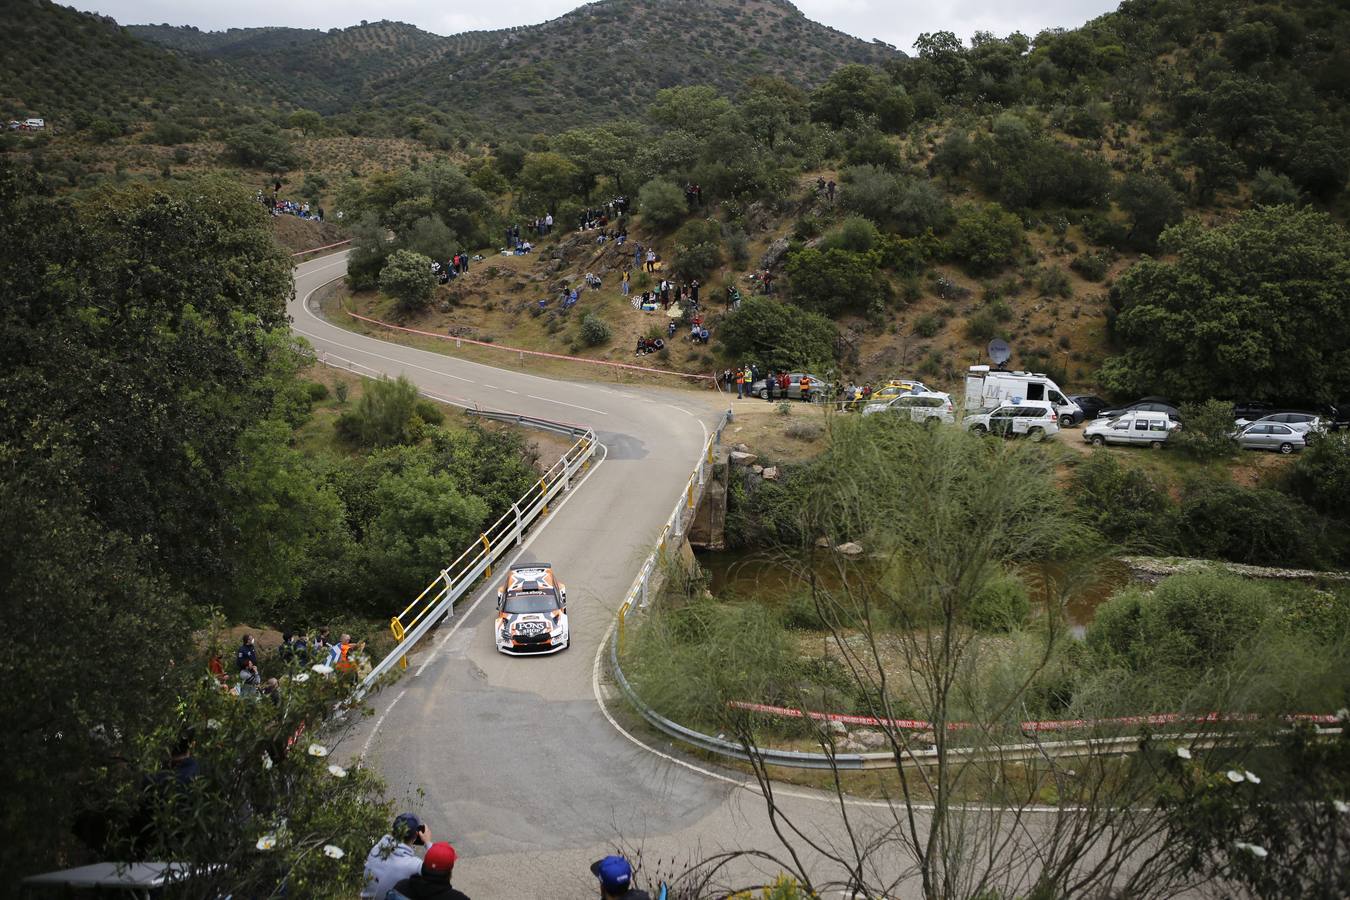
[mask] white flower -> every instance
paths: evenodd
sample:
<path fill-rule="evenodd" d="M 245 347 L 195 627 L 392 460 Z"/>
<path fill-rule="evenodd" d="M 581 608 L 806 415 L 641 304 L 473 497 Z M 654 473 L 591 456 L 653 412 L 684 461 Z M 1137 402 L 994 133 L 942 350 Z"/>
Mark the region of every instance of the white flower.
<path fill-rule="evenodd" d="M 1243 773 L 1236 770 L 1228 770 L 1226 774 L 1230 782 L 1236 783 L 1240 783 L 1246 779 Z"/>
<path fill-rule="evenodd" d="M 266 834 L 259 838 L 256 844 L 257 849 L 263 851 L 274 849 L 277 844 L 277 838 L 275 834 Z"/>
<path fill-rule="evenodd" d="M 341 859 L 345 854 L 342 848 L 336 845 L 328 844 L 324 846 L 323 851 L 324 855 L 333 859 Z"/>
<path fill-rule="evenodd" d="M 1268 855 L 1268 851 L 1264 848 L 1258 845 L 1239 841 L 1234 844 L 1236 848 L 1247 852 L 1258 859 L 1265 859 Z"/>
<path fill-rule="evenodd" d="M 335 764 L 333 764 L 328 766 L 328 772 L 333 776 L 337 778 L 344 778 L 347 774 L 347 770 L 340 766 Z"/>
<path fill-rule="evenodd" d="M 1261 779 L 1256 775 L 1249 771 L 1244 770 L 1244 774 L 1247 781 L 1254 784 L 1261 784 Z"/>
<path fill-rule="evenodd" d="M 323 663 L 312 665 L 311 671 L 323 675 L 329 675 L 334 671 L 332 667 Z"/>
<path fill-rule="evenodd" d="M 218 720 L 214 718 L 209 718 L 206 723 L 208 728 L 212 730 L 217 730 L 222 727 L 222 723 Z"/>
<path fill-rule="evenodd" d="M 1192 752 L 1186 747 L 1178 747 L 1175 754 L 1180 758 L 1186 760 L 1192 759 Z"/>
<path fill-rule="evenodd" d="M 327 748 L 319 744 L 313 743 L 309 745 L 308 750 L 309 755 L 321 758 L 327 756 L 329 752 Z"/>
<path fill-rule="evenodd" d="M 293 676 L 292 680 L 297 683 L 303 683 L 309 681 L 309 673 L 301 672 Z"/>
<path fill-rule="evenodd" d="M 1350 709 L 1344 707 L 1337 710 L 1336 715 L 1337 719 L 1343 722 L 1350 721 Z"/>
<path fill-rule="evenodd" d="M 265 750 L 262 754 L 262 766 L 264 770 L 270 770 L 273 766 L 273 761 L 269 754 Z"/>
<path fill-rule="evenodd" d="M 1350 813 L 1350 804 L 1338 799 L 1334 801 L 1334 806 L 1337 812 L 1341 814 L 1345 814 Z"/>

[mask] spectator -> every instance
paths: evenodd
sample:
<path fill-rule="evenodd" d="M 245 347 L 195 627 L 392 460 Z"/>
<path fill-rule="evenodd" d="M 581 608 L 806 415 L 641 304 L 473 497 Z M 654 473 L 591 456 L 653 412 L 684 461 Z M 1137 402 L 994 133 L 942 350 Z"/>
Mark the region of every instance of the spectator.
<path fill-rule="evenodd" d="M 211 675 L 219 681 L 223 685 L 228 687 L 228 677 L 225 672 L 219 652 L 213 651 L 208 662 L 208 669 Z"/>
<path fill-rule="evenodd" d="M 544 220 L 545 226 L 545 234 L 551 232 L 554 223 L 553 220 L 553 216 L 551 214 L 547 214 Z"/>
<path fill-rule="evenodd" d="M 250 634 L 246 634 L 243 638 L 241 645 L 236 654 L 236 668 L 241 672 L 251 665 L 256 670 L 257 658 L 254 637 Z"/>
<path fill-rule="evenodd" d="M 251 698 L 256 697 L 261 680 L 260 672 L 253 660 L 248 660 L 239 672 L 240 682 L 239 696 Z"/>
<path fill-rule="evenodd" d="M 591 871 L 599 881 L 602 900 L 650 900 L 649 893 L 632 887 L 633 873 L 631 865 L 622 856 L 610 855 L 591 864 Z"/>
<path fill-rule="evenodd" d="M 767 402 L 772 402 L 774 397 L 777 386 L 777 375 L 771 370 L 768 374 L 766 379 L 765 394 L 765 398 Z"/>
<path fill-rule="evenodd" d="M 365 865 L 365 884 L 359 896 L 368 900 L 384 900 L 387 893 L 399 883 L 421 872 L 422 862 L 416 855 L 414 846 L 425 846 L 430 839 L 430 832 L 414 813 L 404 812 L 394 819 L 390 833 L 382 837 L 372 848 L 367 857 Z"/>
<path fill-rule="evenodd" d="M 646 253 L 646 271 L 651 272 L 655 271 L 656 254 L 654 250 L 649 249 Z"/>
<path fill-rule="evenodd" d="M 467 896 L 450 885 L 450 880 L 457 855 L 453 847 L 447 842 L 437 842 L 428 849 L 419 873 L 399 881 L 387 895 L 387 900 L 451 900 L 470 900 Z"/>
<path fill-rule="evenodd" d="M 779 373 L 777 379 L 781 398 L 788 399 L 788 391 L 791 381 L 789 373 L 784 371 Z"/>
<path fill-rule="evenodd" d="M 260 696 L 269 700 L 275 705 L 280 705 L 279 682 L 277 678 L 273 677 L 268 679 L 262 686 L 260 692 Z"/>
<path fill-rule="evenodd" d="M 623 273 L 621 285 L 621 294 L 626 297 L 630 294 L 630 273 L 626 268 Z"/>
<path fill-rule="evenodd" d="M 833 203 L 835 199 L 836 189 L 836 183 L 831 179 L 826 186 L 826 195 L 829 202 Z"/>
<path fill-rule="evenodd" d="M 737 387 L 738 399 L 743 399 L 745 391 L 745 371 L 743 367 L 738 367 L 736 371 L 736 385 Z"/>
<path fill-rule="evenodd" d="M 800 380 L 800 391 L 801 399 L 810 402 L 810 393 L 812 389 L 812 381 L 809 375 L 803 374 Z"/>

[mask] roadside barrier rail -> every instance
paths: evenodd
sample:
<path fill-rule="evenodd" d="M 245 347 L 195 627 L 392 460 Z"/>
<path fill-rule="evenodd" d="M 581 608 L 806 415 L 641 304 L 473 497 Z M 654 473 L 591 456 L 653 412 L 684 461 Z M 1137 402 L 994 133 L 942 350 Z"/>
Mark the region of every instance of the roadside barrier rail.
<path fill-rule="evenodd" d="M 332 244 L 300 251 L 290 254 L 292 258 L 319 252 L 350 244 L 352 240 L 348 239 Z"/>

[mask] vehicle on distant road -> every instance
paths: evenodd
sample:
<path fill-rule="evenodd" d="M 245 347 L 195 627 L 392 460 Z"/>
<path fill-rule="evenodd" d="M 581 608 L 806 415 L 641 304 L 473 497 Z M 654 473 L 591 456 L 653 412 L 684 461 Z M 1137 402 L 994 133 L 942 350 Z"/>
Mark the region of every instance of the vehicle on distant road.
<path fill-rule="evenodd" d="M 1248 425 L 1235 434 L 1235 440 L 1242 449 L 1267 450 L 1288 454 L 1304 449 L 1307 445 L 1304 433 L 1296 430 L 1290 425 L 1278 423 L 1257 422 Z"/>
<path fill-rule="evenodd" d="M 941 423 L 951 424 L 955 423 L 954 406 L 951 396 L 941 392 L 924 391 L 903 394 L 882 402 L 869 402 L 863 409 L 862 414 L 866 416 L 884 412 L 903 416 L 911 421 L 927 425 Z"/>
<path fill-rule="evenodd" d="M 1052 435 L 1059 431 L 1059 414 L 1053 402 L 1046 400 L 1015 400 L 1008 403 L 967 413 L 963 419 L 963 427 L 979 434 L 994 434 L 1008 437 L 1022 435 L 1037 439 Z"/>
<path fill-rule="evenodd" d="M 551 565 L 547 563 L 531 563 L 512 566 L 497 596 L 497 615 L 494 629 L 496 646 L 500 652 L 513 655 L 550 654 L 566 649 L 570 642 L 570 629 L 566 609 L 566 587 L 558 581 Z"/>
<path fill-rule="evenodd" d="M 1139 411 L 1166 413 L 1173 421 L 1180 421 L 1180 414 L 1175 405 L 1168 398 L 1153 396 L 1148 396 L 1129 404 L 1098 411 L 1096 418 L 1101 419 L 1115 418 L 1127 413 Z"/>
<path fill-rule="evenodd" d="M 1165 413 L 1141 410 L 1124 414 L 1115 418 L 1099 418 L 1087 424 L 1083 431 L 1083 440 L 1099 447 L 1108 444 L 1125 444 L 1146 445 L 1158 449 L 1166 443 L 1172 432 L 1181 427 Z"/>

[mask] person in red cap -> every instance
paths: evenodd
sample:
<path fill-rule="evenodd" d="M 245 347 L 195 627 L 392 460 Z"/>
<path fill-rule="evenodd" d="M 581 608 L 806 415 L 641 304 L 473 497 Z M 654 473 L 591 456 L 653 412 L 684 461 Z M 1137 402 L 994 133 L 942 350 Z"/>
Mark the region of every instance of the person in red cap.
<path fill-rule="evenodd" d="M 470 900 L 467 896 L 451 886 L 450 880 L 457 853 L 449 842 L 435 842 L 428 848 L 424 857 L 420 873 L 397 883 L 387 894 L 386 900 L 453 900 Z"/>

